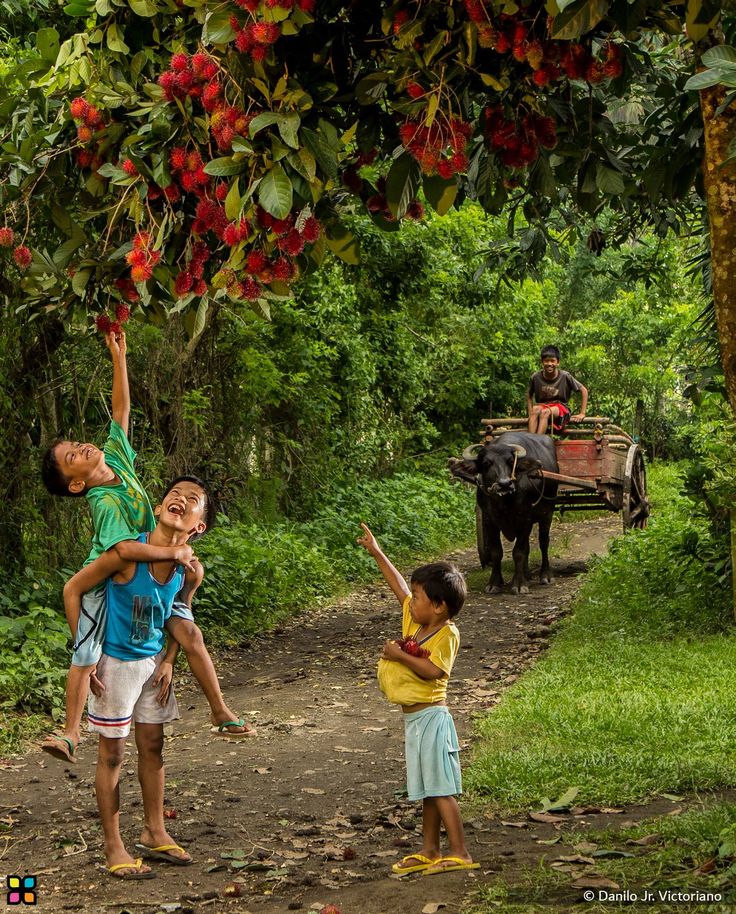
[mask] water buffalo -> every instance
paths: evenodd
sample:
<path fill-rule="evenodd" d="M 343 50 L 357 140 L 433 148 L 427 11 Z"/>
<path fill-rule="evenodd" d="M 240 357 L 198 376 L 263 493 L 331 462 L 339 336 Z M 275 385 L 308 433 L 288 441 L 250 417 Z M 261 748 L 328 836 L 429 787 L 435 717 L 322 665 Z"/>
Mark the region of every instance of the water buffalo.
<path fill-rule="evenodd" d="M 540 582 L 547 585 L 551 579 L 548 555 L 549 535 L 557 491 L 557 482 L 542 478 L 540 469 L 558 472 L 555 445 L 549 436 L 509 431 L 481 446 L 466 449 L 462 460 L 450 461 L 450 469 L 453 474 L 477 485 L 478 548 L 481 565 L 492 567 L 487 592 L 500 593 L 504 585 L 501 568 L 503 553 L 500 534 L 510 541 L 514 541 L 513 556 L 515 569 L 511 585 L 512 594 L 527 593 L 529 539 L 534 523 L 539 524 L 539 543 L 542 555 Z"/>

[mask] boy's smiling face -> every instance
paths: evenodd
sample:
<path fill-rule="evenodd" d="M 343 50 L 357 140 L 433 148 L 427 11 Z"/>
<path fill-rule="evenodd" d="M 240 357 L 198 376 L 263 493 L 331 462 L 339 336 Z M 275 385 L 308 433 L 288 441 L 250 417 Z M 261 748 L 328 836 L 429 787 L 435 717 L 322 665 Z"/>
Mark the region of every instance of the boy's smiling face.
<path fill-rule="evenodd" d="M 68 441 L 62 441 L 54 448 L 54 456 L 60 469 L 67 481 L 69 490 L 76 493 L 83 490 L 87 481 L 104 461 L 104 453 L 93 444 Z"/>
<path fill-rule="evenodd" d="M 178 531 L 186 531 L 188 537 L 196 533 L 202 534 L 206 528 L 204 520 L 207 496 L 201 486 L 189 481 L 180 481 L 169 490 L 163 499 L 161 505 L 157 507 L 155 513 L 160 524 Z"/>
<path fill-rule="evenodd" d="M 553 356 L 549 355 L 542 359 L 543 370 L 546 377 L 550 378 L 554 378 L 558 372 L 560 361 Z"/>

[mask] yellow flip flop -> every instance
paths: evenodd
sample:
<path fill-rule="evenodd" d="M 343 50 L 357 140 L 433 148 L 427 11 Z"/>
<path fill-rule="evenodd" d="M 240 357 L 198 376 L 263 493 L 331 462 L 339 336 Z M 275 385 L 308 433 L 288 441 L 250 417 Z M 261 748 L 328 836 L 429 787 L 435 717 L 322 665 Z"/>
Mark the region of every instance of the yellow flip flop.
<path fill-rule="evenodd" d="M 136 843 L 135 848 L 143 852 L 144 856 L 150 859 L 154 859 L 179 866 L 187 866 L 193 864 L 193 859 L 190 855 L 187 859 L 173 855 L 169 852 L 173 850 L 180 851 L 183 853 L 188 853 L 185 849 L 176 844 L 167 844 L 155 847 L 150 847 L 141 843 Z"/>
<path fill-rule="evenodd" d="M 392 872 L 399 875 L 405 875 L 425 870 L 429 867 L 439 862 L 439 860 L 432 860 L 421 854 L 417 853 L 405 856 L 402 860 L 397 863 L 392 865 Z M 421 863 L 411 866 L 402 866 L 405 862 L 410 860 L 417 860 Z"/>
<path fill-rule="evenodd" d="M 141 870 L 143 863 L 142 858 L 136 858 L 133 863 L 124 863 L 112 865 L 107 868 L 109 874 L 114 878 L 121 880 L 135 880 L 155 878 L 156 874 L 152 870 L 144 871 Z M 126 869 L 133 871 L 129 875 L 115 876 L 116 872 Z"/>
<path fill-rule="evenodd" d="M 423 876 L 432 875 L 463 870 L 471 870 L 480 868 L 480 864 L 476 862 L 469 862 L 454 856 L 441 857 L 441 858 L 433 863 L 431 867 L 424 867 Z"/>

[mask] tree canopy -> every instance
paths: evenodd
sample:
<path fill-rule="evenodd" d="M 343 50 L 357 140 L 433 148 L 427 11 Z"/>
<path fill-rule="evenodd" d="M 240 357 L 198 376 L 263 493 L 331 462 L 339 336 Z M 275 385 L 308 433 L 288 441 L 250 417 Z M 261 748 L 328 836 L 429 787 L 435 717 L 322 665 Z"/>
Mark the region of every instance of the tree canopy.
<path fill-rule="evenodd" d="M 609 204 L 626 216 L 621 233 L 644 221 L 665 235 L 693 211 L 692 191 L 703 193 L 698 171 L 704 138 L 697 95 L 682 88 L 698 62 L 692 42 L 705 37 L 720 13 L 712 4 L 551 0 L 520 5 L 479 0 L 381 3 L 299 0 L 70 0 L 61 17 L 37 29 L 18 66 L 2 76 L 7 97 L 0 110 L 3 133 L 0 194 L 5 224 L 0 236 L 3 287 L 20 308 L 94 314 L 103 328 L 139 306 L 147 319 L 161 323 L 171 311 L 185 311 L 191 335 L 201 332 L 211 303 L 248 304 L 265 316 L 298 276 L 320 263 L 327 247 L 351 263 L 358 259 L 357 244 L 344 225 L 344 214 L 365 209 L 379 226 L 391 231 L 405 218 L 421 218 L 422 199 L 440 213 L 470 197 L 494 214 L 507 208 L 511 233 L 519 216 L 518 248 L 529 258 L 541 256 L 561 230 L 576 231 L 580 211 L 594 215 Z"/>

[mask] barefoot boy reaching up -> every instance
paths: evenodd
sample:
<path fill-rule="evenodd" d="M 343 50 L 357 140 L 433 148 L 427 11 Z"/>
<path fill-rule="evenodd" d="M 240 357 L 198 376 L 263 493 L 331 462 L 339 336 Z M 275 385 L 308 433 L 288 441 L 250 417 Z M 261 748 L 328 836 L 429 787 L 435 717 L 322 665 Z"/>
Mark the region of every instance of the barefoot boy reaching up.
<path fill-rule="evenodd" d="M 185 577 L 182 566 L 171 560 L 147 563 L 126 560 L 110 549 L 80 571 L 64 586 L 65 607 L 71 618 L 78 614 L 84 594 L 102 584 L 106 593 L 107 623 L 97 674 L 101 688 L 94 688 L 89 707 L 89 730 L 100 734 L 95 785 L 109 874 L 119 879 L 150 878 L 153 874 L 142 860 L 143 856 L 177 865 L 191 864 L 191 856 L 169 836 L 164 821 L 163 724 L 179 717 L 171 685 L 172 671 L 178 645 L 173 638 L 164 654 L 165 625 L 171 615 L 174 601 L 183 587 L 190 600 L 202 577 L 198 566 Z M 175 547 L 186 543 L 192 534 L 203 534 L 209 497 L 201 481 L 182 476 L 169 486 L 158 510 L 158 522 L 153 532 L 139 538 L 156 547 Z M 134 720 L 138 759 L 138 772 L 143 798 L 144 826 L 137 848 L 142 856 L 135 859 L 125 849 L 119 826 L 120 771 L 124 758 L 126 737 Z"/>
<path fill-rule="evenodd" d="M 384 577 L 402 606 L 402 641 L 386 641 L 378 668 L 379 685 L 389 701 L 401 704 L 404 715 L 408 799 L 423 801 L 423 845 L 421 851 L 406 857 L 392 867 L 393 872 L 402 875 L 418 872 L 428 875 L 477 868 L 466 847 L 462 820 L 456 797 L 462 790 L 458 740 L 452 717 L 446 703 L 448 679 L 459 648 L 459 632 L 453 620 L 463 606 L 467 587 L 461 573 L 452 563 L 440 562 L 422 566 L 413 572 L 410 587 L 383 552 L 369 528 L 361 523 L 364 534 L 356 541 L 372 555 Z M 440 825 L 445 826 L 450 852 L 443 857 L 440 850 Z"/>

